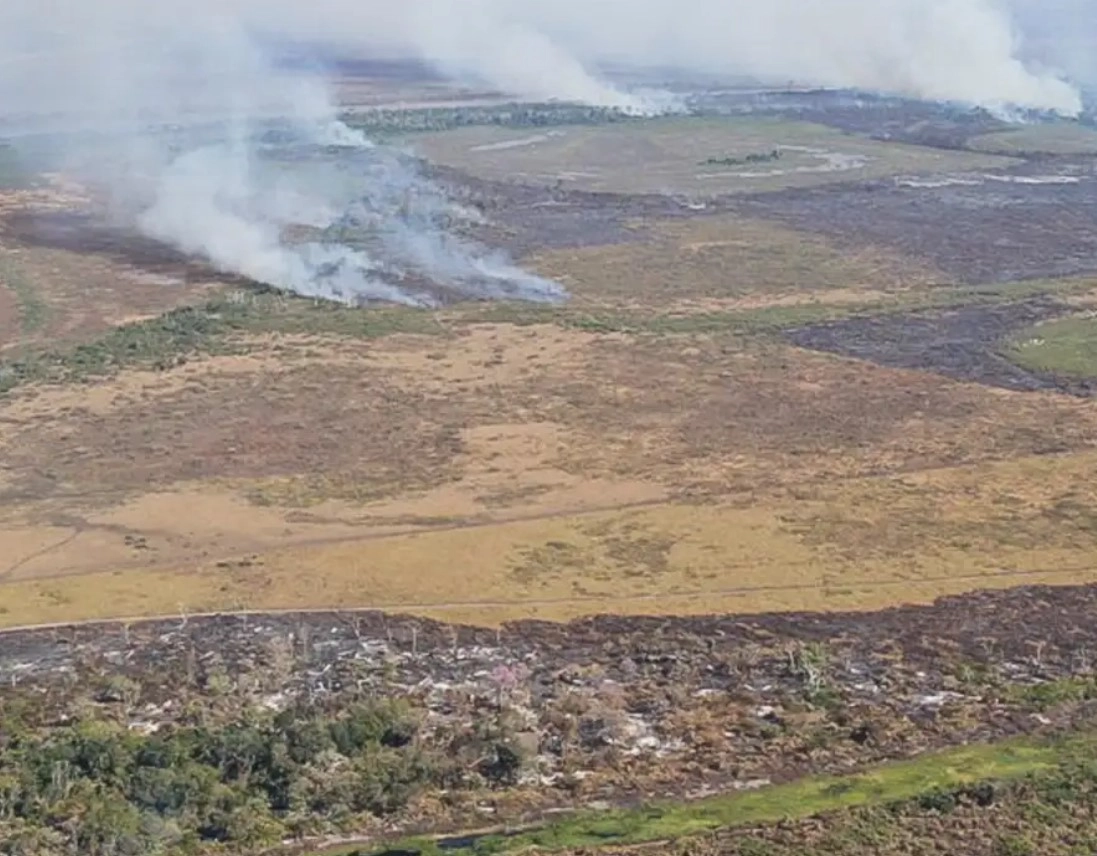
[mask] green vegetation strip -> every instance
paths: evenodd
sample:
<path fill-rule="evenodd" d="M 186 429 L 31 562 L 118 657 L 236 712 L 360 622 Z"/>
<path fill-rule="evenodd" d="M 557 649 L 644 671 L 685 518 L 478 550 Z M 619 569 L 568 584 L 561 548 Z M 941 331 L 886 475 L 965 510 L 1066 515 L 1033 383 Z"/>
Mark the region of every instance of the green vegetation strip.
<path fill-rule="evenodd" d="M 34 690 L 6 690 L 0 698 L 0 855 L 63 856 L 67 854 L 242 854 L 266 852 L 290 839 L 319 839 L 377 827 L 379 818 L 397 822 L 419 797 L 464 791 L 472 801 L 494 790 L 515 788 L 531 762 L 502 713 L 437 735 L 425 727 L 424 711 L 402 701 L 369 699 L 329 706 L 298 704 L 278 713 L 248 704 L 236 708 L 238 691 L 224 666 L 210 664 L 199 695 L 181 691 L 180 719 L 160 722 L 149 732 L 132 728 L 145 686 L 120 675 L 98 675 L 65 716 L 54 698 Z M 752 791 L 739 791 L 704 799 L 581 814 L 511 835 L 500 834 L 397 842 L 381 850 L 327 851 L 363 854 L 402 851 L 434 856 L 488 856 L 534 849 L 546 852 L 671 840 L 875 807 L 900 807 L 909 812 L 948 811 L 977 793 L 1006 796 L 1009 789 L 1025 787 L 1047 805 L 1093 806 L 1097 783 L 1097 734 L 1091 727 L 1066 735 L 966 746 L 885 765 L 859 774 L 810 778 Z M 1045 702 L 1092 692 L 1092 681 L 1073 680 L 1043 693 Z"/>
<path fill-rule="evenodd" d="M 534 128 L 567 125 L 589 125 L 639 120 L 639 118 L 618 109 L 569 104 L 525 104 L 510 103 L 478 106 L 445 106 L 414 109 L 379 109 L 349 113 L 342 117 L 346 123 L 371 135 L 380 136 L 409 133 L 442 131 L 471 126 L 493 126 L 509 128 Z"/>
<path fill-rule="evenodd" d="M 194 356 L 240 353 L 248 347 L 240 336 L 270 334 L 330 336 L 371 339 L 395 333 L 444 334 L 475 323 L 548 324 L 592 332 L 667 335 L 713 334 L 766 335 L 796 326 L 855 317 L 1009 302 L 1044 295 L 1064 295 L 1094 289 L 1092 278 L 1055 281 L 1045 280 L 961 288 L 940 287 L 900 293 L 883 300 L 854 304 L 807 303 L 751 309 L 680 314 L 609 309 L 589 310 L 573 303 L 559 306 L 497 302 L 466 305 L 439 312 L 407 307 L 350 307 L 263 290 L 229 292 L 200 305 L 176 309 L 152 319 L 117 327 L 92 343 L 29 354 L 0 363 L 0 395 L 26 383 L 75 383 L 106 377 L 126 369 L 167 370 Z M 34 292 L 22 289 L 22 300 L 32 324 L 42 324 L 47 307 L 34 305 Z"/>
<path fill-rule="evenodd" d="M 836 304 L 823 301 L 763 307 L 752 309 L 673 314 L 606 310 L 589 311 L 569 306 L 493 303 L 467 313 L 464 320 L 500 323 L 530 324 L 553 323 L 560 326 L 597 332 L 676 334 L 732 332 L 744 334 L 776 332 L 798 326 L 852 318 L 877 316 L 922 310 L 944 310 L 966 306 L 1001 304 L 1045 296 L 1062 296 L 1089 291 L 1097 287 L 1097 280 L 1089 278 L 1058 280 L 1035 280 L 979 286 L 927 288 L 898 293 L 884 299 L 859 303 Z"/>
<path fill-rule="evenodd" d="M 1097 735 L 1085 734 L 1043 741 L 1018 741 L 965 747 L 882 766 L 861 775 L 811 778 L 752 791 L 729 793 L 692 802 L 658 804 L 635 809 L 581 814 L 543 827 L 511 835 L 497 834 L 472 838 L 468 846 L 448 846 L 449 839 L 407 839 L 377 850 L 327 850 L 326 854 L 342 853 L 348 856 L 375 856 L 392 851 L 418 852 L 424 856 L 482 856 L 523 851 L 532 848 L 548 852 L 610 845 L 619 846 L 693 837 L 716 831 L 793 820 L 858 807 L 896 803 L 917 799 L 929 806 L 947 802 L 949 793 L 983 782 L 1003 783 L 1037 776 L 1067 766 L 1097 758 Z"/>
<path fill-rule="evenodd" d="M 1013 336 L 1003 351 L 1004 355 L 1019 365 L 1031 370 L 1076 377 L 1097 377 L 1097 317 L 1090 315 L 1065 318 L 1041 324 L 1027 329 Z"/>
<path fill-rule="evenodd" d="M 0 364 L 0 394 L 30 382 L 73 383 L 109 376 L 125 369 L 168 369 L 194 356 L 239 353 L 238 334 L 262 334 L 339 335 L 358 338 L 372 338 L 398 332 L 423 333 L 440 331 L 437 320 L 429 313 L 397 307 L 360 310 L 327 302 L 301 299 L 270 292 L 235 292 L 196 306 L 179 308 L 156 318 L 117 327 L 94 342 L 32 354 Z"/>
<path fill-rule="evenodd" d="M 49 308 L 25 272 L 14 259 L 0 256 L 0 285 L 4 285 L 14 293 L 18 306 L 21 331 L 25 334 L 32 334 L 43 328 L 49 316 Z"/>

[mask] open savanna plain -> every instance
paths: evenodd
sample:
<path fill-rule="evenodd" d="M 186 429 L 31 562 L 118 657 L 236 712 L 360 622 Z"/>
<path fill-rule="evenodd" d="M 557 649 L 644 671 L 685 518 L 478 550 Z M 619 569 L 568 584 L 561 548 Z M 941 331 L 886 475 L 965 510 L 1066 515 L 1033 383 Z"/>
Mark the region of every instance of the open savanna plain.
<path fill-rule="evenodd" d="M 390 132 L 454 198 L 484 215 L 466 230 L 570 291 L 561 305 L 469 301 L 428 309 L 319 303 L 244 282 L 106 224 L 95 195 L 58 175 L 0 175 L 0 662 L 0 831 L 3 856 L 70 852 L 257 853 L 273 847 L 371 852 L 484 854 L 523 850 L 753 854 L 973 852 L 990 856 L 1094 852 L 1097 542 L 1097 183 L 1090 130 L 1067 124 L 1010 128 L 990 119 L 886 110 L 887 134 L 869 132 L 856 108 L 819 119 L 703 117 L 554 124 L 515 127 L 515 108 L 478 105 L 482 123 L 456 122 L 459 106 L 407 120 L 425 133 Z M 74 826 L 42 759 L 64 760 L 90 806 Z"/>
<path fill-rule="evenodd" d="M 2 418 L 0 620 L 9 624 L 242 608 L 381 606 L 480 621 L 617 612 L 870 608 L 982 587 L 1097 578 L 1093 517 L 1097 405 L 1084 393 L 1084 365 L 1024 367 L 1044 345 L 1024 328 L 1063 315 L 1075 337 L 1097 279 L 1065 278 L 964 284 L 935 246 L 921 256 L 849 234 L 837 238 L 736 209 L 739 195 L 759 209 L 811 178 L 806 193 L 847 191 L 887 175 L 1018 168 L 1015 159 L 873 141 L 802 123 L 707 119 L 559 129 L 537 136 L 475 128 L 411 139 L 446 168 L 469 166 L 470 153 L 522 175 L 519 156 L 556 175 L 570 167 L 624 186 L 645 169 L 642 149 L 664 159 L 667 190 L 690 201 L 504 184 L 468 174 L 465 191 L 483 204 L 499 240 L 525 244 L 541 210 L 556 224 L 523 261 L 566 285 L 573 296 L 563 307 L 464 304 L 437 310 L 333 307 L 251 288 L 132 239 L 96 227 L 86 199 L 54 177 L 3 195 L 2 269 L 6 300 Z M 697 196 L 705 160 L 740 159 L 788 145 L 791 161 L 721 168 L 737 186 Z M 938 329 L 965 312 L 945 340 L 895 360 L 905 330 Z M 983 363 L 1026 379 L 1015 390 Z M 590 244 L 587 213 L 608 240 Z M 861 338 L 870 340 L 863 353 L 841 353 Z"/>

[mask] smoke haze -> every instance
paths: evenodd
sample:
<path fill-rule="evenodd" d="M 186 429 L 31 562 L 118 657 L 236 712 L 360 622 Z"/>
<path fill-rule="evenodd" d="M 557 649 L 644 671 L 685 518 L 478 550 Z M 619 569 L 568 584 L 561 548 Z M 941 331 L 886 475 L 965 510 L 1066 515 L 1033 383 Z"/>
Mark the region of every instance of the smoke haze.
<path fill-rule="evenodd" d="M 407 0 L 400 4 L 316 0 L 306 16 L 284 2 L 277 12 L 283 28 L 343 47 L 412 53 L 447 74 L 478 80 L 519 95 L 556 98 L 619 106 L 644 106 L 645 98 L 611 88 L 593 72 L 605 64 L 672 67 L 699 74 L 747 76 L 763 82 L 850 87 L 927 99 L 1048 110 L 1074 116 L 1081 106 L 1077 84 L 1091 81 L 1097 36 L 1097 0 L 724 0 Z"/>
<path fill-rule="evenodd" d="M 259 8 L 174 0 L 155 6 L 124 0 L 88 4 L 80 0 L 58 0 L 47 7 L 20 0 L 0 8 L 0 133 L 32 144 L 49 131 L 49 147 L 60 152 L 58 167 L 80 179 L 104 202 L 115 222 L 209 261 L 222 270 L 303 294 L 353 303 L 378 300 L 424 305 L 459 297 L 501 297 L 552 302 L 565 296 L 557 285 L 524 272 L 502 256 L 449 233 L 470 214 L 451 203 L 401 152 L 375 145 L 339 121 L 323 78 L 280 68 L 253 34 Z"/>
<path fill-rule="evenodd" d="M 452 78 L 483 83 L 523 98 L 572 100 L 639 111 L 665 108 L 665 94 L 623 89 L 598 72 L 608 66 L 675 68 L 696 74 L 749 77 L 762 82 L 841 86 L 993 107 L 1013 106 L 1076 115 L 1081 110 L 1081 86 L 1096 80 L 1097 0 L 667 0 L 279 0 L 51 0 L 3 0 L 0 17 L 0 134 L 50 126 L 86 131 L 65 148 L 66 166 L 109 192 L 116 216 L 130 218 L 142 231 L 230 270 L 295 291 L 350 301 L 377 298 L 430 303 L 431 297 L 412 284 L 421 275 L 449 284 L 456 294 L 556 299 L 559 289 L 450 234 L 449 226 L 465 217 L 396 153 L 376 147 L 339 122 L 322 78 L 280 68 L 262 45 L 295 40 L 362 55 L 419 58 Z M 376 246 L 347 245 L 331 238 L 368 227 Z M 289 148 L 261 142 L 275 119 L 294 142 Z M 304 224 L 318 230 L 311 240 L 286 242 L 286 228 Z M 156 124 L 175 126 L 171 133 L 149 131 Z"/>

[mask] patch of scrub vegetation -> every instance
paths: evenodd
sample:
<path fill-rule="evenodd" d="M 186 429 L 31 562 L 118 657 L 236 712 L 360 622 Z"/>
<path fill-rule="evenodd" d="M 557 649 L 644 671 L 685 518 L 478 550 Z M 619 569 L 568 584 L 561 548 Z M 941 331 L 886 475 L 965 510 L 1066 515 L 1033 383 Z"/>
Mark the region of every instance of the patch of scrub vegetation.
<path fill-rule="evenodd" d="M 274 478 L 244 483 L 242 491 L 249 501 L 259 506 L 301 509 L 310 509 L 327 501 L 338 500 L 355 504 L 363 504 L 390 495 L 394 489 L 401 486 L 374 481 L 368 482 L 345 476 L 334 476 L 322 473 L 314 473 L 303 476 Z M 441 524 L 452 522 L 446 518 Z M 439 520 L 434 520 L 435 525 L 439 525 Z"/>
<path fill-rule="evenodd" d="M 453 745 L 435 748 L 420 740 L 417 712 L 399 701 L 364 701 L 335 712 L 305 707 L 276 713 L 258 708 L 228 719 L 218 718 L 215 707 L 194 708 L 194 720 L 158 733 L 142 733 L 98 710 L 56 728 L 47 722 L 44 702 L 26 697 L 8 702 L 0 712 L 0 854 L 27 856 L 190 853 L 257 853 L 292 837 L 370 828 L 404 808 L 418 794 L 429 788 L 468 788 L 468 782 L 508 784 L 521 759 L 519 753 L 486 725 L 475 735 L 455 736 Z M 126 678 L 107 679 L 97 694 L 102 701 L 132 700 L 142 688 Z M 210 695 L 228 691 L 226 681 L 215 673 L 210 679 Z"/>
<path fill-rule="evenodd" d="M 1021 703 L 1043 709 L 1047 709 L 1066 703 L 1092 700 L 1097 697 L 1097 682 L 1091 677 L 1072 677 L 1026 685 L 1008 685 L 1005 694 L 1007 700 Z"/>
<path fill-rule="evenodd" d="M 230 680 L 215 668 L 206 676 L 208 703 L 195 705 L 179 724 L 157 731 L 142 731 L 116 716 L 121 706 L 131 707 L 143 692 L 140 684 L 123 677 L 105 677 L 82 714 L 61 724 L 49 719 L 48 701 L 35 693 L 8 699 L 0 720 L 0 853 L 49 856 L 53 854 L 258 853 L 289 839 L 376 830 L 426 794 L 515 786 L 524 763 L 522 749 L 505 721 L 488 718 L 471 731 L 454 733 L 444 745 L 424 738 L 419 712 L 407 702 L 362 700 L 339 709 L 303 705 L 276 712 L 258 707 L 226 714 L 214 700 L 230 693 Z M 467 837 L 442 844 L 454 856 L 481 856 L 535 849 L 548 851 L 679 839 L 875 806 L 946 813 L 965 800 L 1025 788 L 1054 812 L 1092 799 L 1097 791 L 1097 738 L 1087 732 L 1073 737 L 968 746 L 886 765 L 855 775 L 806 778 L 782 785 L 688 801 L 580 814 L 525 832 Z M 440 842 L 411 840 L 378 852 L 441 853 Z"/>
<path fill-rule="evenodd" d="M 700 166 L 739 166 L 778 161 L 782 156 L 781 149 L 774 149 L 768 152 L 752 153 L 740 157 L 726 156 L 721 158 L 711 157 L 701 162 Z"/>
<path fill-rule="evenodd" d="M 275 333 L 333 335 L 357 338 L 374 338 L 397 332 L 440 332 L 436 319 L 428 313 L 405 307 L 358 309 L 327 302 L 302 299 L 275 292 L 236 292 L 216 297 L 202 304 L 175 309 L 155 318 L 116 327 L 94 342 L 29 354 L 0 364 L 0 394 L 31 382 L 63 383 L 80 382 L 111 375 L 125 369 L 165 370 L 196 356 L 236 353 L 242 348 L 238 335 Z"/>
<path fill-rule="evenodd" d="M 0 284 L 10 289 L 15 296 L 19 313 L 20 328 L 23 334 L 28 335 L 37 332 L 44 327 L 49 315 L 49 307 L 27 274 L 15 260 L 6 256 L 0 256 Z"/>
<path fill-rule="evenodd" d="M 380 136 L 422 132 L 442 131 L 471 126 L 492 126 L 512 128 L 531 128 L 561 125 L 586 125 L 636 120 L 636 116 L 616 108 L 553 103 L 531 104 L 508 103 L 499 105 L 436 107 L 413 109 L 377 109 L 347 114 L 344 119 L 349 125 L 372 135 Z"/>
<path fill-rule="evenodd" d="M 830 813 L 869 813 L 886 807 L 885 819 L 907 811 L 946 813 L 967 800 L 987 804 L 1012 790 L 1038 794 L 1050 805 L 1087 804 L 1097 791 L 1097 740 L 1090 734 L 1043 742 L 1013 742 L 972 746 L 885 765 L 858 775 L 811 778 L 749 792 L 737 792 L 691 802 L 651 805 L 636 809 L 581 814 L 525 833 L 478 836 L 462 847 L 447 841 L 403 841 L 384 849 L 348 851 L 363 856 L 400 852 L 434 856 L 444 852 L 453 856 L 476 856 L 537 850 L 549 852 L 610 846 L 614 847 L 695 838 L 721 831 L 722 852 L 786 854 L 805 850 L 771 850 L 761 837 L 728 838 L 729 831 L 779 823 L 783 829 L 799 819 L 824 817 Z M 759 849 L 738 849 L 749 840 Z"/>
<path fill-rule="evenodd" d="M 1086 314 L 1047 322 L 1027 329 L 1012 338 L 1003 349 L 1003 354 L 1019 365 L 1030 370 L 1083 378 L 1097 377 L 1097 316 Z"/>

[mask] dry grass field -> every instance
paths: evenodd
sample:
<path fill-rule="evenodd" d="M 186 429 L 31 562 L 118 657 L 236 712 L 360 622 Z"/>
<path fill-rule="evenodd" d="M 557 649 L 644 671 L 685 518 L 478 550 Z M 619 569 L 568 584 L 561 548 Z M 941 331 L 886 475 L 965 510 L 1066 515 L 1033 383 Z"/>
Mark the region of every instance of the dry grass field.
<path fill-rule="evenodd" d="M 538 184 L 558 184 L 577 189 L 627 194 L 646 193 L 676 193 L 699 197 L 815 186 L 837 182 L 860 181 L 901 174 L 919 174 L 1000 168 L 1011 163 L 1007 158 L 974 152 L 947 151 L 873 141 L 811 123 L 762 118 L 723 120 L 693 118 L 652 121 L 638 126 L 630 124 L 555 128 L 548 130 L 475 127 L 413 137 L 411 146 L 432 161 L 456 167 L 481 177 Z"/>
<path fill-rule="evenodd" d="M 567 285 L 574 298 L 562 309 L 461 305 L 437 311 L 324 308 L 306 301 L 240 296 L 238 285 L 170 258 L 160 265 L 60 236 L 50 244 L 28 241 L 20 223 L 27 209 L 81 204 L 55 190 L 0 197 L 0 448 L 0 624 L 10 626 L 98 617 L 295 607 L 383 607 L 487 624 L 526 616 L 561 619 L 585 614 L 875 608 L 979 588 L 1097 580 L 1097 400 L 1048 390 L 1016 391 L 794 347 L 783 331 L 816 320 L 1016 297 L 1011 288 L 955 289 L 929 259 L 870 246 L 856 247 L 732 213 L 674 218 L 633 218 L 625 243 L 537 249 L 524 262 Z M 986 155 L 887 145 L 810 126 L 679 122 L 570 129 L 518 146 L 529 134 L 478 128 L 416 138 L 437 159 L 491 175 L 558 176 L 590 189 L 735 193 L 754 185 L 754 177 L 699 178 L 698 160 L 747 155 L 775 140 L 864 160 L 857 177 L 1002 165 Z M 757 180 L 775 186 L 838 180 L 833 172 L 810 171 L 817 155 L 795 149 L 770 165 L 787 174 Z M 1034 283 L 1020 293 L 1056 293 L 1057 283 Z M 1063 285 L 1076 301 L 1093 283 Z"/>
<path fill-rule="evenodd" d="M 546 275 L 565 283 L 579 299 L 619 307 L 626 306 L 657 312 L 791 305 L 814 302 L 862 303 L 941 282 L 943 278 L 933 267 L 871 248 L 860 251 L 839 250 L 831 243 L 772 223 L 727 215 L 693 220 L 651 220 L 633 224 L 634 240 L 627 243 L 546 250 L 532 255 L 531 262 Z"/>

